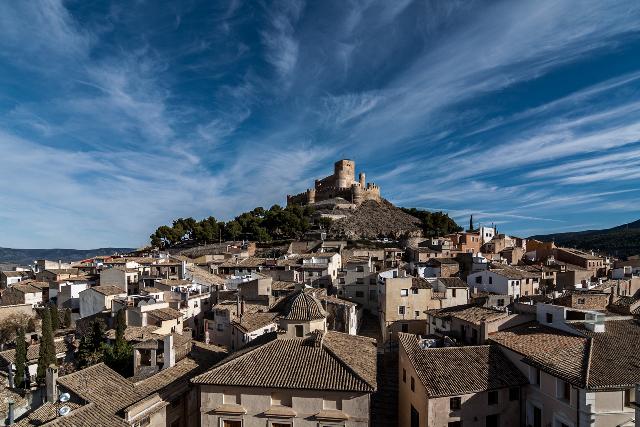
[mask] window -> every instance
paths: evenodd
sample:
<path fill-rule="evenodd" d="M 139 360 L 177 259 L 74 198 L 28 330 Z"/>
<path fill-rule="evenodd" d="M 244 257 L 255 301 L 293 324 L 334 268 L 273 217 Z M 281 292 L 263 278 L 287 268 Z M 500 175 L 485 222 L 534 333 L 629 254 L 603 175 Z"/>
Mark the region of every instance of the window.
<path fill-rule="evenodd" d="M 402 379 L 403 377 L 403 382 L 406 383 L 406 369 L 403 368 L 402 374 L 403 372 Z"/>
<path fill-rule="evenodd" d="M 420 312 L 416 310 L 415 312 L 414 310 L 414 314 L 417 319 L 420 315 Z"/>
<path fill-rule="evenodd" d="M 546 323 L 553 323 L 553 314 L 551 313 L 546 313 Z"/>
<path fill-rule="evenodd" d="M 417 294 L 419 293 L 419 289 L 417 288 L 412 288 L 411 291 L 412 289 L 412 294 Z"/>
<path fill-rule="evenodd" d="M 492 276 L 489 276 L 489 284 L 492 284 Z"/>
<path fill-rule="evenodd" d="M 519 388 L 515 387 L 513 387 L 509 389 L 509 401 L 515 401 L 519 400 Z"/>
<path fill-rule="evenodd" d="M 567 382 L 558 379 L 556 383 L 556 390 L 557 398 L 561 400 L 568 401 L 566 402 L 570 401 L 571 391 L 571 385 Z"/>
<path fill-rule="evenodd" d="M 303 325 L 295 325 L 295 333 L 296 337 L 302 337 L 304 336 L 304 332 Z"/>
<path fill-rule="evenodd" d="M 403 297 L 408 296 L 408 289 L 401 289 L 400 296 Z"/>
<path fill-rule="evenodd" d="M 450 410 L 455 411 L 460 409 L 461 407 L 461 397 L 453 397 L 451 398 L 450 399 Z"/>
<path fill-rule="evenodd" d="M 530 370 L 530 380 L 531 384 L 539 386 L 540 384 L 540 370 L 536 368 L 531 367 Z"/>
<path fill-rule="evenodd" d="M 482 282 L 482 276 L 476 276 L 475 279 L 475 283 L 477 284 L 481 284 Z"/>
<path fill-rule="evenodd" d="M 585 304 L 585 298 L 578 298 L 577 300 L 577 304 Z"/>
<path fill-rule="evenodd" d="M 503 299 L 498 299 L 497 302 L 497 306 L 499 307 L 503 307 L 505 303 L 505 300 Z"/>
<path fill-rule="evenodd" d="M 412 393 L 414 390 L 415 392 L 415 381 L 413 377 L 412 376 L 410 380 L 410 385 Z"/>
<path fill-rule="evenodd" d="M 356 272 L 364 272 L 364 266 L 356 266 Z"/>
<path fill-rule="evenodd" d="M 240 420 L 223 420 L 222 423 L 222 427 L 242 427 L 242 421 Z"/>
<path fill-rule="evenodd" d="M 364 278 L 356 278 L 356 284 L 364 284 Z"/>
<path fill-rule="evenodd" d="M 455 299 L 456 295 L 456 289 L 452 289 L 452 297 L 454 297 Z"/>
<path fill-rule="evenodd" d="M 418 411 L 411 405 L 411 419 L 410 424 L 411 422 L 411 427 L 418 427 L 420 426 L 419 415 Z"/>
<path fill-rule="evenodd" d="M 488 415 L 486 418 L 486 424 L 485 422 L 486 427 L 498 427 L 499 425 L 499 418 L 498 414 L 494 414 L 492 415 Z"/>
<path fill-rule="evenodd" d="M 498 403 L 498 390 L 488 391 L 488 405 L 497 405 Z"/>
<path fill-rule="evenodd" d="M 460 421 L 451 421 L 453 422 L 448 422 L 448 427 L 462 427 L 462 422 Z"/>
<path fill-rule="evenodd" d="M 633 398 L 633 394 L 635 394 L 633 389 L 628 389 L 624 390 L 624 406 L 627 407 L 633 407 L 632 402 L 633 404 L 634 399 Z"/>
<path fill-rule="evenodd" d="M 398 314 L 400 315 L 404 315 L 405 313 L 405 306 L 398 306 Z"/>
<path fill-rule="evenodd" d="M 217 324 L 217 331 L 223 331 L 224 329 L 224 325 L 220 323 L 221 324 Z"/>
<path fill-rule="evenodd" d="M 401 331 L 404 333 L 408 333 L 408 324 L 406 323 L 402 323 L 401 326 Z"/>
<path fill-rule="evenodd" d="M 359 298 L 363 298 L 364 296 L 364 292 L 362 291 L 356 291 L 355 294 L 356 297 Z"/>

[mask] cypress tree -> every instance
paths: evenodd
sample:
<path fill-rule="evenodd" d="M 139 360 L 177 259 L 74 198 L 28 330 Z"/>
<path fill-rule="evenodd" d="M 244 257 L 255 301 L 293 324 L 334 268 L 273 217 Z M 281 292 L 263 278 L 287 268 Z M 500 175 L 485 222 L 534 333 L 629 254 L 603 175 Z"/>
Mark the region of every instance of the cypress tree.
<path fill-rule="evenodd" d="M 50 310 L 43 310 L 42 323 L 42 335 L 40 343 L 38 363 L 37 374 L 37 379 L 40 383 L 46 378 L 46 370 L 50 364 L 56 364 L 55 347 L 51 322 L 51 317 Z"/>
<path fill-rule="evenodd" d="M 472 214 L 470 217 L 470 220 L 469 231 L 474 231 L 473 216 Z"/>
<path fill-rule="evenodd" d="M 58 330 L 60 326 L 59 312 L 57 307 L 55 304 L 51 304 L 49 309 L 50 313 L 52 330 L 54 332 Z"/>
<path fill-rule="evenodd" d="M 16 345 L 15 362 L 16 366 L 15 377 L 15 382 L 16 388 L 24 388 L 25 384 L 25 374 L 27 354 L 25 335 L 25 332 L 23 328 L 20 328 L 16 339 Z"/>
<path fill-rule="evenodd" d="M 70 328 L 71 326 L 72 321 L 71 320 L 71 311 L 70 309 L 66 309 L 64 313 L 64 324 L 65 328 Z"/>
<path fill-rule="evenodd" d="M 126 377 L 133 375 L 133 347 L 125 340 L 125 331 L 127 326 L 125 310 L 121 309 L 117 314 L 116 333 L 115 341 L 113 346 L 105 346 L 104 358 L 107 365 L 117 372 Z"/>

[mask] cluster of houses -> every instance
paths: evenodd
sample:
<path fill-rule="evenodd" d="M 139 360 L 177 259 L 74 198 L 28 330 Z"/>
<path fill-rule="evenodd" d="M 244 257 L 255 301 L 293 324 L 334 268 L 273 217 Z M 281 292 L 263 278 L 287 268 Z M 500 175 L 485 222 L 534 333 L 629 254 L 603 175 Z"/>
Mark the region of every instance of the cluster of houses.
<path fill-rule="evenodd" d="M 498 233 L 494 227 L 482 227 L 438 237 L 362 242 L 317 240 L 295 241 L 276 255 L 249 242 L 228 242 L 210 246 L 190 257 L 157 251 L 98 257 L 71 263 L 39 260 L 31 266 L 0 272 L 0 322 L 13 316 L 31 317 L 35 326 L 27 335 L 27 370 L 32 384 L 26 391 L 15 387 L 16 351 L 14 342 L 4 342 L 0 356 L 0 417 L 7 425 L 221 427 L 391 426 L 428 427 L 583 427 L 640 426 L 640 256 L 624 260 Z M 133 376 L 126 378 L 102 362 L 81 369 L 76 364 L 79 341 L 96 321 L 106 325 L 103 341 L 116 341 L 116 324 L 124 312 L 124 337 L 133 347 Z M 45 382 L 37 384 L 36 377 L 40 340 L 38 313 L 53 305 L 70 320 L 58 328 L 54 340 L 57 363 L 47 367 Z"/>

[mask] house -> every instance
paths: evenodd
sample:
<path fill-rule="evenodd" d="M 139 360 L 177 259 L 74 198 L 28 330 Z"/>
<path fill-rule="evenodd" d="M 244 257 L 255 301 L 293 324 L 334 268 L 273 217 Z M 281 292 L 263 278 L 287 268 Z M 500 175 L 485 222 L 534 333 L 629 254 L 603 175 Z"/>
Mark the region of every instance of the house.
<path fill-rule="evenodd" d="M 503 352 L 529 379 L 529 385 L 523 388 L 522 400 L 525 417 L 523 425 L 563 427 L 592 426 L 634 426 L 634 402 L 638 402 L 634 384 L 640 383 L 640 355 L 637 350 L 640 346 L 640 322 L 630 319 L 606 320 L 603 314 L 595 312 L 576 311 L 547 304 L 537 304 L 538 321 L 522 325 L 491 335 L 490 340 L 500 346 Z M 567 320 L 580 314 L 583 319 Z"/>
<path fill-rule="evenodd" d="M 65 338 L 58 338 L 54 340 L 55 350 L 55 355 L 58 365 L 73 360 L 74 356 L 74 346 Z M 27 345 L 26 367 L 27 365 L 26 373 L 33 384 L 36 381 L 40 344 Z M 12 365 L 12 370 L 15 371 L 15 359 L 16 349 L 11 349 L 0 352 L 0 366 L 5 370 L 9 371 L 9 365 Z"/>
<path fill-rule="evenodd" d="M 419 338 L 414 335 L 401 333 L 399 337 L 398 388 L 398 426 L 455 427 L 467 426 L 500 427 L 520 426 L 520 403 L 521 387 L 528 383 L 527 377 L 502 353 L 498 346 L 490 345 L 459 347 L 429 348 L 421 344 Z"/>
<path fill-rule="evenodd" d="M 460 264 L 455 259 L 449 258 L 431 258 L 427 262 L 419 263 L 413 263 L 413 269 L 416 276 L 428 278 L 435 277 L 454 277 L 460 272 Z"/>
<path fill-rule="evenodd" d="M 70 309 L 74 312 L 79 312 L 80 301 L 79 303 L 80 292 L 86 290 L 90 285 L 89 281 L 85 275 L 61 280 L 56 283 L 57 290 L 56 303 L 58 307 Z"/>
<path fill-rule="evenodd" d="M 47 383 L 52 395 L 56 396 L 60 393 L 67 393 L 71 396 L 69 402 L 48 401 L 38 408 L 26 414 L 15 422 L 17 427 L 27 427 L 35 425 L 64 426 L 127 426 L 131 427 L 152 426 L 187 426 L 198 425 L 200 416 L 198 394 L 189 379 L 211 368 L 224 354 L 220 348 L 199 343 L 194 343 L 192 350 L 182 359 L 150 376 L 125 378 L 102 363 L 57 378 L 57 369 L 48 370 Z M 59 409 L 65 405 L 68 409 L 65 417 L 59 416 Z"/>
<path fill-rule="evenodd" d="M 23 270 L 17 270 L 15 271 L 0 271 L 0 289 L 5 289 L 24 280 L 32 279 L 33 274 L 31 271 Z"/>
<path fill-rule="evenodd" d="M 233 343 L 232 348 L 238 349 L 241 348 L 254 339 L 267 333 L 276 331 L 278 326 L 278 314 L 270 312 L 255 312 L 253 313 L 247 313 L 231 321 Z"/>
<path fill-rule="evenodd" d="M 467 276 L 467 284 L 474 290 L 508 295 L 516 299 L 522 296 L 535 294 L 539 294 L 540 277 L 536 274 L 510 266 L 496 265 L 489 270 L 480 271 L 472 273 Z"/>
<path fill-rule="evenodd" d="M 338 273 L 337 283 L 335 284 L 336 294 L 340 297 L 359 304 L 367 310 L 374 313 L 377 312 L 378 303 L 377 286 L 377 269 L 373 259 L 369 256 L 351 256 L 345 263 L 342 271 Z"/>
<path fill-rule="evenodd" d="M 444 337 L 445 336 L 456 339 L 459 344 L 477 345 L 486 343 L 491 333 L 533 320 L 533 316 L 518 314 L 511 314 L 505 311 L 468 304 L 439 309 L 427 310 L 425 313 L 428 319 L 426 334 Z"/>
<path fill-rule="evenodd" d="M 139 278 L 139 270 L 136 268 L 114 267 L 103 269 L 100 273 L 100 285 L 112 285 L 118 287 L 128 294 L 137 293 Z"/>
<path fill-rule="evenodd" d="M 40 306 L 49 302 L 49 283 L 37 281 L 29 280 L 13 285 L 2 293 L 2 305 L 8 305 L 29 304 L 33 307 Z"/>
<path fill-rule="evenodd" d="M 103 311 L 111 311 L 114 299 L 119 298 L 126 298 L 127 294 L 126 291 L 119 287 L 112 285 L 101 285 L 89 288 L 79 293 L 80 318 L 88 317 Z"/>
<path fill-rule="evenodd" d="M 285 335 L 272 332 L 252 341 L 244 349 L 232 354 L 209 371 L 194 378 L 192 382 L 199 387 L 201 427 L 254 427 L 271 426 L 275 427 L 292 426 L 300 427 L 335 426 L 370 426 L 370 395 L 377 390 L 376 369 L 376 340 L 332 331 L 315 331 L 303 337 Z"/>
<path fill-rule="evenodd" d="M 559 261 L 576 265 L 592 272 L 594 276 L 598 275 L 599 270 L 604 269 L 604 259 L 596 255 L 575 249 L 559 247 L 555 249 L 555 258 Z"/>
<path fill-rule="evenodd" d="M 423 278 L 409 276 L 399 277 L 385 277 L 380 274 L 379 285 L 379 318 L 384 342 L 395 336 L 396 332 L 425 333 L 427 317 L 423 314 L 426 310 L 447 307 L 468 303 L 468 290 L 463 282 L 450 281 L 453 287 L 449 288 L 442 280 L 448 280 L 443 278 L 437 278 L 433 282 Z"/>

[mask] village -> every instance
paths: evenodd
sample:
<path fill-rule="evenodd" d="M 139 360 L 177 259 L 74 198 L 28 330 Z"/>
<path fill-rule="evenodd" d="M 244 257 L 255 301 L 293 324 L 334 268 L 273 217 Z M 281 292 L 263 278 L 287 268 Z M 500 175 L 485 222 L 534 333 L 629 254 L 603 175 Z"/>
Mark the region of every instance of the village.
<path fill-rule="evenodd" d="M 430 237 L 411 232 L 355 240 L 330 238 L 320 225 L 276 255 L 250 239 L 215 242 L 190 252 L 150 246 L 132 253 L 98 256 L 79 261 L 41 260 L 0 273 L 0 418 L 6 425 L 219 427 L 388 426 L 464 427 L 477 426 L 585 427 L 640 426 L 640 255 L 620 259 L 607 254 L 558 246 L 554 243 L 499 233 L 495 226 L 472 224 L 461 231 Z M 365 203 L 380 203 L 385 190 L 367 181 L 364 173 L 355 178 L 355 161 L 339 160 L 331 174 L 303 193 L 287 197 L 288 205 L 315 206 L 328 221 L 340 221 Z"/>

